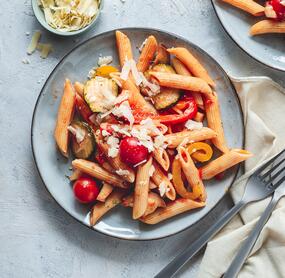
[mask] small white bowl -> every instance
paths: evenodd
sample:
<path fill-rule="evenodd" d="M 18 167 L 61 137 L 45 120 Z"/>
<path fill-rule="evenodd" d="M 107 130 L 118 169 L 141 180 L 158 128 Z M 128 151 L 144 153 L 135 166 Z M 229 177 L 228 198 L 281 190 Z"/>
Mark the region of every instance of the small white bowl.
<path fill-rule="evenodd" d="M 96 23 L 100 15 L 103 5 L 104 0 L 101 0 L 99 5 L 99 9 L 97 14 L 94 18 L 90 24 L 83 28 L 79 30 L 67 32 L 63 32 L 55 29 L 53 28 L 46 22 L 43 10 L 41 8 L 38 4 L 38 0 L 32 0 L 32 6 L 34 14 L 40 24 L 47 30 L 57 35 L 64 36 L 73 36 L 81 34 L 92 28 Z"/>

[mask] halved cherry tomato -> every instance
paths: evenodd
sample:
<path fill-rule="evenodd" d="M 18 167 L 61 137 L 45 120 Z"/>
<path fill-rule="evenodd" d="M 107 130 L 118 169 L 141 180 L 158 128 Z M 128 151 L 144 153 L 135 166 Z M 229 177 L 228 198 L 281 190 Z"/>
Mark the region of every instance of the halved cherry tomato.
<path fill-rule="evenodd" d="M 96 182 L 92 179 L 88 177 L 81 177 L 74 183 L 73 187 L 73 191 L 76 198 L 79 202 L 84 203 L 90 203 L 95 201 L 100 191 L 98 186 Z"/>
<path fill-rule="evenodd" d="M 276 14 L 278 20 L 284 20 L 285 18 L 285 7 L 283 3 L 282 4 L 282 0 L 271 0 L 266 3 L 267 5 L 271 5 Z"/>
<path fill-rule="evenodd" d="M 120 147 L 120 156 L 123 162 L 124 162 L 132 166 L 134 166 L 139 163 L 147 159 L 148 155 L 148 149 L 140 143 L 138 139 L 134 137 L 125 137 L 125 138 L 121 140 Z"/>

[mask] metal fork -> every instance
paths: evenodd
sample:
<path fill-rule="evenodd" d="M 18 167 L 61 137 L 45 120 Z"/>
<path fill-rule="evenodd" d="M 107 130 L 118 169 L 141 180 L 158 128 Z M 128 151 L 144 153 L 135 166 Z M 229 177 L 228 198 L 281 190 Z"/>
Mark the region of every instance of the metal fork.
<path fill-rule="evenodd" d="M 250 203 L 264 199 L 273 193 L 278 186 L 285 180 L 285 175 L 281 175 L 284 172 L 280 171 L 271 177 L 272 172 L 281 164 L 278 163 L 271 168 L 270 167 L 275 160 L 283 154 L 285 150 L 284 150 L 278 154 L 271 159 L 256 170 L 252 176 L 248 180 L 244 194 L 241 200 L 210 228 L 192 244 L 189 246 L 156 275 L 155 278 L 164 278 L 173 277 L 176 272 L 180 269 L 215 235 L 245 206 Z"/>
<path fill-rule="evenodd" d="M 271 214 L 278 202 L 285 194 L 285 182 L 283 182 L 275 191 L 272 198 L 270 202 L 252 231 L 245 241 L 226 272 L 223 277 L 226 278 L 235 278 L 238 274 L 243 265 L 255 244 L 262 229 L 268 220 Z M 273 168 L 277 169 L 281 165 L 282 165 L 285 159 L 282 159 L 279 163 L 275 164 Z M 279 173 L 283 172 L 285 167 L 282 167 L 277 173 L 273 175 L 271 179 L 274 179 L 274 176 L 279 175 Z"/>

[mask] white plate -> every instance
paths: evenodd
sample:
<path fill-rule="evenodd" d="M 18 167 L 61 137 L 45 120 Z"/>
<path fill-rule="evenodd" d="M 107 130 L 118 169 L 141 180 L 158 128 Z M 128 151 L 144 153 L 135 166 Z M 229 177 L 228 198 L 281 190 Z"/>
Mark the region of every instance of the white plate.
<path fill-rule="evenodd" d="M 226 31 L 229 35 L 237 44 L 237 45 L 252 57 L 258 61 L 268 66 L 278 70 L 285 71 L 285 34 L 274 34 L 260 35 L 252 37 L 249 34 L 250 27 L 257 22 L 265 18 L 262 17 L 255 17 L 225 3 L 220 0 L 212 0 L 213 5 L 217 15 L 221 23 Z"/>
<path fill-rule="evenodd" d="M 88 72 L 97 62 L 99 55 L 112 55 L 114 59 L 114 64 L 118 64 L 117 52 L 114 31 L 110 31 L 99 35 L 90 39 L 77 47 L 64 57 L 51 74 L 44 86 L 37 101 L 32 122 L 32 144 L 35 161 L 43 181 L 52 196 L 69 214 L 82 223 L 89 226 L 88 214 L 90 207 L 78 203 L 74 198 L 71 185 L 66 177 L 70 174 L 71 159 L 67 160 L 57 151 L 53 136 L 57 112 L 65 78 L 73 80 L 85 81 Z M 162 238 L 179 232 L 194 224 L 209 212 L 219 201 L 224 195 L 227 189 L 233 182 L 236 176 L 237 168 L 228 171 L 222 181 L 213 180 L 206 183 L 208 198 L 206 207 L 183 214 L 157 225 L 151 226 L 132 220 L 130 208 L 117 207 L 105 216 L 94 228 L 95 230 L 108 235 L 120 238 L 134 240 L 146 240 Z M 131 39 L 134 53 L 138 56 L 138 51 L 136 46 L 140 46 L 146 37 L 151 34 L 155 35 L 159 41 L 169 46 L 184 46 L 190 49 L 206 67 L 212 76 L 217 82 L 217 92 L 220 99 L 222 114 L 226 136 L 229 146 L 238 148 L 242 147 L 244 138 L 242 114 L 235 90 L 223 69 L 208 55 L 198 47 L 183 39 L 161 31 L 142 28 L 129 28 L 123 30 Z"/>

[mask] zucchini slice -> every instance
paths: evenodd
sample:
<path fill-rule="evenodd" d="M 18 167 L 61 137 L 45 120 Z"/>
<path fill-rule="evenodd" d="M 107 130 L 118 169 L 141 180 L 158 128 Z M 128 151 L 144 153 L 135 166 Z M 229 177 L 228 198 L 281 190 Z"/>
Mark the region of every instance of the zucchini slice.
<path fill-rule="evenodd" d="M 112 80 L 107 78 L 96 76 L 96 77 L 88 81 L 84 87 L 84 98 L 87 103 L 92 111 L 95 112 L 105 112 L 111 109 L 113 105 L 113 103 L 116 98 L 118 94 L 118 85 Z"/>
<path fill-rule="evenodd" d="M 170 88 L 161 87 L 160 93 L 153 97 L 154 105 L 157 110 L 167 109 L 175 105 L 179 100 L 181 95 L 179 90 Z M 176 73 L 172 66 L 167 64 L 158 64 L 153 67 L 152 71 L 171 73 Z"/>
<path fill-rule="evenodd" d="M 77 136 L 73 134 L 71 144 L 71 148 L 73 153 L 76 158 L 81 159 L 86 159 L 91 156 L 95 149 L 95 139 L 92 130 L 88 124 L 84 122 L 80 121 L 73 121 L 71 125 L 75 132 L 79 134 L 79 137 L 81 137 L 84 139 L 78 140 Z"/>
<path fill-rule="evenodd" d="M 167 109 L 175 105 L 179 100 L 181 95 L 180 94 L 179 90 L 172 89 L 168 88 L 161 88 L 161 92 L 153 97 L 154 105 L 157 110 Z"/>

